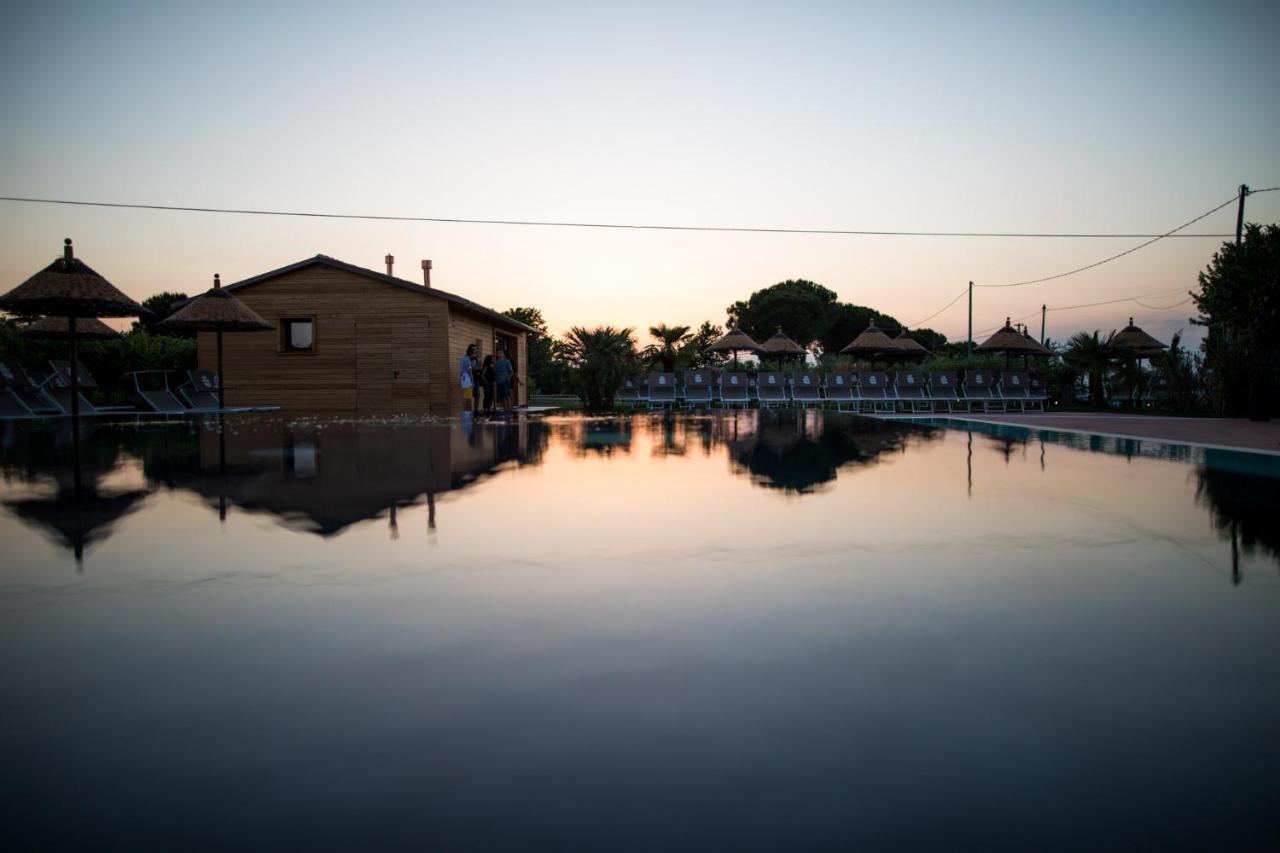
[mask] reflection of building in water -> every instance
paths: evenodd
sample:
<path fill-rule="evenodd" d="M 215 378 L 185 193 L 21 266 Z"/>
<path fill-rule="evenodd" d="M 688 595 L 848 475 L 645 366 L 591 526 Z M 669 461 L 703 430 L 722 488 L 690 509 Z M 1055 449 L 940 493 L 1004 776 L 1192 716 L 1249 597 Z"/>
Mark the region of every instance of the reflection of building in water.
<path fill-rule="evenodd" d="M 434 526 L 436 495 L 466 486 L 509 465 L 535 464 L 540 461 L 548 437 L 545 425 L 537 421 L 520 421 L 468 426 L 407 423 L 371 424 L 354 421 L 299 421 L 271 420 L 226 435 L 225 457 L 220 456 L 218 435 L 212 431 L 200 434 L 199 459 L 203 476 L 186 485 L 210 500 L 225 500 L 247 511 L 274 514 L 292 528 L 331 537 L 356 523 L 388 514 L 393 533 L 398 526 L 398 510 L 426 504 L 429 525 Z M 228 476 L 219 476 L 224 461 Z"/>
<path fill-rule="evenodd" d="M 836 479 L 838 471 L 849 466 L 874 464 L 884 454 L 903 450 L 911 440 L 930 440 L 941 433 L 935 427 L 909 428 L 877 420 L 827 414 L 817 411 L 783 410 L 739 412 L 717 423 L 721 440 L 728 445 L 734 471 L 749 474 L 757 485 L 803 494 L 811 492 Z"/>
<path fill-rule="evenodd" d="M 554 423 L 555 436 L 558 442 L 571 450 L 578 456 L 610 456 L 616 453 L 630 453 L 633 437 L 633 421 L 631 417 L 615 418 L 599 418 L 593 417 L 568 420 L 559 420 Z"/>

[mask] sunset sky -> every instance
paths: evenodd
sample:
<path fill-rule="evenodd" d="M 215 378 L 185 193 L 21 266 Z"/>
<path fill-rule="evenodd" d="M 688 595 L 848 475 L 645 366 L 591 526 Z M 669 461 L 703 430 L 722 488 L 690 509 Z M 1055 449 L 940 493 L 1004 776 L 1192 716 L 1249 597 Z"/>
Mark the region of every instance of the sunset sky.
<path fill-rule="evenodd" d="M 0 38 L 0 102 L 5 118 L 0 195 L 160 204 L 416 216 L 834 229 L 1160 233 L 1230 199 L 1242 181 L 1257 189 L 1280 185 L 1279 8 L 1275 3 L 1018 4 L 460 4 L 125 4 L 20 4 L 9 11 Z M 136 299 L 164 290 L 200 292 L 216 271 L 231 282 L 319 253 L 377 269 L 391 252 L 403 277 L 418 280 L 420 258 L 432 258 L 436 285 L 500 309 L 522 304 L 539 307 L 557 333 L 573 325 L 723 322 L 726 305 L 778 280 L 805 277 L 911 324 L 927 317 L 973 281 L 992 284 L 1051 275 L 1121 252 L 1141 239 L 930 238 L 697 233 L 328 220 L 80 208 L 0 202 L 0 291 L 14 287 L 58 254 L 63 236 L 73 236 L 80 256 Z M 975 330 L 1049 307 L 1149 294 L 1149 306 L 1176 304 L 1211 257 L 1218 239 L 1171 239 L 1089 272 L 1043 285 L 978 291 Z M 1167 312 L 1130 303 L 1049 314 L 1049 336 L 1122 326 L 1130 314 L 1160 338 L 1186 326 L 1191 304 Z M 1248 221 L 1280 222 L 1280 191 L 1249 198 Z M 965 337 L 964 300 L 927 324 L 954 339 Z M 1234 204 L 1188 230 L 1232 233 Z"/>

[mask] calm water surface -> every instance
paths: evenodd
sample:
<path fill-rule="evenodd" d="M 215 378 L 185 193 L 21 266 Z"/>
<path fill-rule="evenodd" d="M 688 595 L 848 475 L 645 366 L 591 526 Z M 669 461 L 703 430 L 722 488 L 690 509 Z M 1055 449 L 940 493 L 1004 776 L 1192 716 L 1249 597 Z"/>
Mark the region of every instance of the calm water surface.
<path fill-rule="evenodd" d="M 1280 843 L 1275 787 L 1280 758 L 1280 463 L 1274 458 L 1003 428 L 986 433 L 834 415 L 751 412 L 725 415 L 550 418 L 505 426 L 240 417 L 218 424 L 90 424 L 76 459 L 66 427 L 0 424 L 0 826 L 10 849 L 928 849 L 1264 849 Z"/>

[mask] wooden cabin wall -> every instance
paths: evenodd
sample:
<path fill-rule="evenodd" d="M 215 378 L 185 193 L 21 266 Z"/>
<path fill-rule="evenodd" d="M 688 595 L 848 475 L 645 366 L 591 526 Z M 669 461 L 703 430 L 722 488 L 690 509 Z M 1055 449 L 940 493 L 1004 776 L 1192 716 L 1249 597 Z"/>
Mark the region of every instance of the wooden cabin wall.
<path fill-rule="evenodd" d="M 456 357 L 450 367 L 449 302 L 331 268 L 313 265 L 236 291 L 235 295 L 278 328 L 275 332 L 224 334 L 225 402 L 231 405 L 280 405 L 284 411 L 386 413 L 393 412 L 450 413 L 452 388 L 456 394 Z M 280 319 L 314 316 L 315 352 L 287 353 L 281 349 Z M 214 334 L 202 332 L 198 337 L 198 363 L 202 369 L 215 369 Z"/>
<path fill-rule="evenodd" d="M 527 370 L 527 356 L 526 333 L 493 323 L 489 318 L 451 302 L 450 307 L 450 333 L 449 354 L 451 374 L 450 390 L 452 411 L 461 411 L 463 402 L 460 381 L 460 363 L 468 345 L 474 343 L 478 345 L 478 356 L 482 363 L 485 356 L 494 354 L 495 333 L 499 332 L 517 339 L 516 355 L 517 373 L 521 383 L 515 400 L 517 405 L 526 402 Z"/>

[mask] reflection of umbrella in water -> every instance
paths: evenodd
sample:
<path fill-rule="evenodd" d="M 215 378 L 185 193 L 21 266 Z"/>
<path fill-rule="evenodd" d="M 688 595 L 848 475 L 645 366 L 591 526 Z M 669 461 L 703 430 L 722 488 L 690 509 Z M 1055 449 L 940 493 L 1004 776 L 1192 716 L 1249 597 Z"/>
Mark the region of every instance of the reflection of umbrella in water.
<path fill-rule="evenodd" d="M 849 344 L 840 350 L 840 354 L 845 354 L 874 361 L 885 356 L 891 358 L 902 352 L 885 333 L 877 328 L 873 319 L 866 329 Z"/>
<path fill-rule="evenodd" d="M 807 354 L 807 350 L 783 332 L 779 325 L 776 332 L 761 347 L 762 352 L 777 359 L 780 369 L 782 368 L 783 360 L 788 357 L 802 358 Z"/>
<path fill-rule="evenodd" d="M 228 407 L 227 385 L 223 371 L 223 332 L 236 332 L 272 331 L 275 327 L 230 293 L 221 288 L 220 276 L 215 273 L 213 288 L 192 299 L 172 315 L 157 324 L 157 328 L 188 331 L 201 331 L 214 332 L 216 336 L 216 367 L 221 407 Z"/>
<path fill-rule="evenodd" d="M 708 346 L 706 351 L 715 352 L 732 352 L 735 366 L 738 364 L 738 351 L 757 353 L 763 352 L 761 345 L 740 329 L 736 327 Z"/>
<path fill-rule="evenodd" d="M 78 566 L 81 565 L 86 548 L 109 537 L 116 522 L 138 508 L 138 502 L 149 493 L 144 489 L 103 496 L 91 487 L 87 491 L 63 488 L 51 499 L 29 499 L 6 502 L 6 506 L 20 518 L 37 527 L 59 545 L 73 551 Z"/>
<path fill-rule="evenodd" d="M 22 336 L 37 339 L 67 339 L 70 333 L 65 318 L 55 317 L 44 317 L 32 323 L 22 330 Z M 81 317 L 74 320 L 76 337 L 80 340 L 92 341 L 114 339 L 121 334 L 95 317 Z"/>
<path fill-rule="evenodd" d="M 978 352 L 985 352 L 1004 353 L 1006 357 L 1005 369 L 1009 370 L 1009 359 L 1011 354 L 1019 354 L 1024 356 L 1024 366 L 1028 357 L 1032 355 L 1048 355 L 1049 351 L 1033 339 L 1020 333 L 1013 328 L 1007 316 L 1005 325 L 988 339 L 974 349 Z"/>
<path fill-rule="evenodd" d="M 72 242 L 68 237 L 64 242 L 64 255 L 0 298 L 0 309 L 14 313 L 66 318 L 67 334 L 70 341 L 70 392 L 73 423 L 78 422 L 79 410 L 79 374 L 76 364 L 78 359 L 76 318 L 142 316 L 150 313 L 73 255 Z"/>

